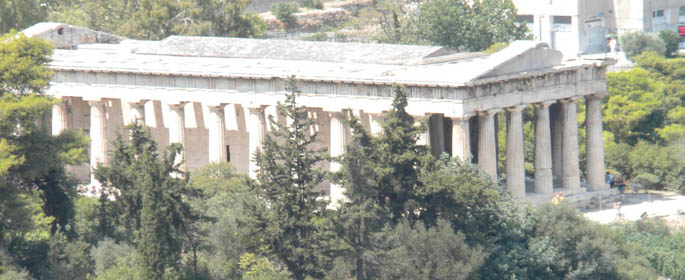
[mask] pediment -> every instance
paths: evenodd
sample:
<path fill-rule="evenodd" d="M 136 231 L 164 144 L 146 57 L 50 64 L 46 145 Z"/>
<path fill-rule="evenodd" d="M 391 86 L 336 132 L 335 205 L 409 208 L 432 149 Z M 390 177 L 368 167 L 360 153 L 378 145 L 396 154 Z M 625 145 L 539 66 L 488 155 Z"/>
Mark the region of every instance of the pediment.
<path fill-rule="evenodd" d="M 488 60 L 497 63 L 475 79 L 489 78 L 493 77 L 520 73 L 538 71 L 552 67 L 561 65 L 563 56 L 561 52 L 551 48 L 545 43 L 530 41 L 516 41 L 511 43 L 508 47 L 498 52 L 491 54 Z"/>

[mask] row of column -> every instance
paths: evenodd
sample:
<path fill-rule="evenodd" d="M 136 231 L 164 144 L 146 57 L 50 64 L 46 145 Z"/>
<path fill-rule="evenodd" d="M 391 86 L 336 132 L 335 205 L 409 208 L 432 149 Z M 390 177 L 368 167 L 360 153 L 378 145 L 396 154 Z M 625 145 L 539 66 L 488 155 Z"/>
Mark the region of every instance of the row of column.
<path fill-rule="evenodd" d="M 578 153 L 578 132 L 576 99 L 564 99 L 557 102 L 546 102 L 534 104 L 535 112 L 535 185 L 534 189 L 536 193 L 549 193 L 553 191 L 554 177 L 566 189 L 580 189 L 580 177 Z M 522 111 L 526 106 L 516 106 L 503 109 L 507 112 L 507 136 L 506 183 L 507 189 L 515 197 L 525 197 L 525 170 Z M 587 131 L 587 185 L 593 189 L 604 189 L 604 161 L 600 96 L 592 95 L 586 97 L 587 103 L 586 125 Z M 500 110 L 496 109 L 477 112 L 478 128 L 477 161 L 481 168 L 493 178 L 497 178 L 497 166 L 495 116 Z M 207 105 L 208 153 L 209 162 L 221 162 L 227 160 L 225 136 L 227 126 L 224 112 L 226 108 L 235 108 L 233 104 Z M 106 134 L 107 116 L 105 101 L 90 101 L 90 132 L 91 144 L 90 155 L 91 169 L 100 164 L 106 164 L 107 143 Z M 255 177 L 257 168 L 253 155 L 260 148 L 266 132 L 266 123 L 264 107 L 246 109 L 250 160 L 248 169 L 250 177 Z M 452 118 L 452 155 L 464 159 L 469 158 L 471 153 L 469 119 L 473 116 L 464 116 L 460 118 Z M 168 115 L 169 143 L 186 144 L 185 133 L 185 107 L 183 103 L 167 104 Z M 344 123 L 344 113 L 333 111 L 330 115 L 330 141 L 329 146 L 330 156 L 335 157 L 344 153 L 346 131 Z M 67 109 L 64 103 L 54 105 L 52 119 L 53 133 L 58 133 L 67 128 Z M 127 123 L 145 123 L 146 101 L 129 102 L 131 115 Z M 371 133 L 376 134 L 380 132 L 382 119 L 376 115 L 369 115 L 369 120 Z M 343 198 L 343 191 L 339 186 L 331 185 L 330 192 L 333 201 Z M 331 171 L 340 170 L 340 165 L 334 161 L 330 166 Z M 427 144 L 432 143 L 428 133 L 420 140 Z M 186 155 L 181 153 L 178 157 L 178 163 L 182 162 Z M 555 108 L 550 115 L 550 106 Z M 92 176 L 91 181 L 96 182 Z"/>
<path fill-rule="evenodd" d="M 535 109 L 535 175 L 534 192 L 539 193 L 549 193 L 553 192 L 554 177 L 562 187 L 572 190 L 580 189 L 577 110 L 577 97 L 560 100 L 533 104 Z M 507 115 L 506 144 L 506 188 L 515 197 L 525 197 L 525 173 L 524 144 L 522 111 L 526 106 L 515 106 L 504 109 Z M 593 190 L 606 189 L 604 177 L 605 172 L 602 128 L 601 101 L 602 95 L 590 95 L 586 97 L 587 170 L 586 175 L 588 187 Z M 477 162 L 484 171 L 493 178 L 497 178 L 497 165 L 495 115 L 500 109 L 481 111 L 477 113 L 478 133 Z M 469 115 L 462 118 L 452 119 L 452 148 L 454 156 L 465 158 L 469 155 Z M 550 106 L 554 106 L 554 111 L 550 120 Z"/>
<path fill-rule="evenodd" d="M 108 139 L 106 133 L 108 120 L 107 111 L 107 101 L 89 101 L 90 111 L 90 165 L 91 171 L 99 164 L 107 164 Z M 225 108 L 233 105 L 222 104 L 218 105 L 207 106 L 208 112 L 207 128 L 208 132 L 208 154 L 209 162 L 225 162 L 227 158 L 225 135 L 226 126 L 224 112 Z M 254 177 L 258 168 L 252 156 L 261 145 L 266 127 L 263 107 L 248 108 L 249 114 L 248 120 L 250 161 L 249 166 L 249 175 Z M 167 104 L 167 115 L 169 119 L 167 123 L 169 131 L 169 144 L 178 143 L 186 147 L 185 102 L 175 104 Z M 68 109 L 65 102 L 54 105 L 52 112 L 52 132 L 56 135 L 68 128 Z M 128 124 L 136 123 L 145 124 L 145 112 L 154 110 L 146 110 L 147 105 L 153 103 L 144 101 L 128 102 L 130 115 L 129 119 L 124 122 Z M 181 168 L 185 171 L 186 167 L 183 163 L 186 156 L 184 152 L 177 156 L 177 163 L 181 164 Z M 96 181 L 91 172 L 91 184 L 98 185 Z M 154 112 L 147 119 L 153 118 Z"/>

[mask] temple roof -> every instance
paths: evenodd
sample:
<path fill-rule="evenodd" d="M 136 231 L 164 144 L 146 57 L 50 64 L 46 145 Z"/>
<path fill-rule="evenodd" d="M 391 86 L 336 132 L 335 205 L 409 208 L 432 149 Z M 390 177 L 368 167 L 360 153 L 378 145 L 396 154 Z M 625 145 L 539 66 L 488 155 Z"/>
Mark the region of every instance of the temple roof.
<path fill-rule="evenodd" d="M 161 41 L 157 44 L 149 44 L 139 49 L 136 53 L 141 54 L 182 56 L 195 57 L 210 57 L 233 58 L 289 60 L 373 64 L 396 65 L 419 64 L 425 59 L 433 57 L 455 54 L 456 51 L 445 47 L 383 44 L 353 43 L 306 41 L 267 39 L 230 38 L 212 37 L 172 36 Z"/>
<path fill-rule="evenodd" d="M 562 63 L 561 53 L 550 48 L 547 44 L 533 41 L 515 41 L 503 50 L 489 55 L 481 53 L 460 53 L 448 48 L 436 46 L 424 46 L 304 41 L 261 39 L 173 36 L 160 41 L 125 40 L 111 44 L 79 44 L 72 50 L 56 50 L 50 67 L 58 71 L 78 71 L 140 73 L 166 75 L 263 78 L 283 78 L 294 75 L 299 79 L 359 83 L 399 83 L 415 85 L 458 86 L 473 82 L 529 73 L 556 71 L 596 63 L 585 61 L 568 62 Z M 44 33 L 40 37 L 55 40 L 54 34 L 46 37 Z"/>

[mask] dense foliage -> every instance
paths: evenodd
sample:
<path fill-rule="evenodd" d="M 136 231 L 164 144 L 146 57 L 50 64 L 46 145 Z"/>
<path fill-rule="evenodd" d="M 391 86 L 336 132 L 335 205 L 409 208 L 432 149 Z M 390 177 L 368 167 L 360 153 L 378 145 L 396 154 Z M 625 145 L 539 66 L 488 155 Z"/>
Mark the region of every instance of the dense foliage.
<path fill-rule="evenodd" d="M 429 45 L 447 46 L 460 51 L 483 51 L 495 43 L 500 43 L 529 38 L 528 29 L 525 24 L 516 23 L 516 10 L 511 0 L 479 0 L 475 1 L 455 0 L 418 1 L 400 0 L 379 0 L 372 1 L 372 5 L 362 9 L 345 24 L 344 28 L 355 30 L 362 34 L 374 34 L 363 39 L 368 40 L 374 40 L 384 43 Z"/>
<path fill-rule="evenodd" d="M 648 187 L 663 188 L 683 193 L 685 189 L 685 116 L 685 59 L 679 58 L 667 59 L 650 51 L 634 57 L 638 66 L 632 70 L 607 74 L 609 94 L 603 107 L 604 115 L 606 161 L 609 171 L 625 175 L 628 180 L 635 180 Z"/>
<path fill-rule="evenodd" d="M 44 125 L 43 117 L 56 101 L 42 95 L 52 74 L 46 67 L 52 47 L 42 41 L 11 33 L 0 39 L 0 267 L 0 279 L 453 279 L 654 279 L 658 276 L 680 279 L 685 277 L 685 235 L 655 220 L 609 226 L 592 223 L 567 204 L 545 205 L 535 209 L 520 207 L 474 164 L 445 156 L 436 159 L 416 141 L 426 127 L 406 112 L 407 96 L 402 87 L 393 87 L 394 100 L 379 135 L 370 135 L 352 113 L 347 121 L 352 135 L 344 155 L 330 160 L 325 150 L 315 149 L 319 141 L 306 111 L 297 104 L 298 90 L 293 78 L 289 82 L 290 93 L 279 109 L 279 119 L 270 120 L 273 127 L 256 157 L 259 169 L 256 180 L 237 174 L 227 163 L 212 164 L 189 175 L 180 172 L 175 158 L 182 146 L 159 147 L 144 127 L 132 126 L 114 142 L 109 165 L 97 168 L 95 176 L 104 184 L 100 198 L 79 196 L 67 171 L 69 165 L 84 161 L 87 140 L 77 131 L 53 136 Z M 630 71 L 608 74 L 610 95 L 604 105 L 607 164 L 610 171 L 623 173 L 628 179 L 650 183 L 652 187 L 685 191 L 684 59 L 666 59 L 652 52 L 633 57 L 639 67 Z M 152 14 L 139 22 L 159 20 L 158 13 L 168 12 L 187 2 L 141 1 L 110 1 L 109 5 L 139 3 Z M 321 190 L 329 181 L 344 187 L 346 198 L 333 210 Z M 341 164 L 341 170 L 333 174 L 321 170 L 333 159 Z M 470 9 L 490 7 L 501 1 L 474 1 Z M 488 39 L 454 47 L 480 49 Z M 154 36 L 177 32 L 172 21 L 166 30 Z M 437 14 L 444 12 L 431 6 L 418 8 Z M 531 139 L 532 127 L 524 127 L 526 139 Z M 95 7 L 88 21 L 100 17 Z M 62 2 L 66 5 L 85 4 L 77 0 Z M 531 110 L 524 111 L 524 118 L 532 118 Z M 396 15 L 399 26 L 404 19 Z"/>
<path fill-rule="evenodd" d="M 257 14 L 243 12 L 249 3 L 248 0 L 123 0 L 100 1 L 94 0 L 66 0 L 26 1 L 2 0 L 0 4 L 0 33 L 8 32 L 11 28 L 22 29 L 41 21 L 61 22 L 94 29 L 136 39 L 156 40 L 179 34 L 188 35 L 255 37 L 265 36 L 266 25 Z"/>
<path fill-rule="evenodd" d="M 666 54 L 666 47 L 664 43 L 657 35 L 643 32 L 628 32 L 620 37 L 621 45 L 622 50 L 623 50 L 628 58 L 631 59 L 635 56 L 640 54 L 646 51 L 650 51 L 655 52 L 659 54 Z"/>

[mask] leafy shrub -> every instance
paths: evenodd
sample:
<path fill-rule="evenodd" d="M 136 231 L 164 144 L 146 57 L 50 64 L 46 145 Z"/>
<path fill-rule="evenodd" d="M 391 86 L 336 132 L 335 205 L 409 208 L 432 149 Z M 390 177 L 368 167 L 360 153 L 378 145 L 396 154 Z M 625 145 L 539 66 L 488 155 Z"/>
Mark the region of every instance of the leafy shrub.
<path fill-rule="evenodd" d="M 465 235 L 459 232 L 455 233 L 448 222 L 444 220 L 439 220 L 436 227 L 428 229 L 420 222 L 411 227 L 406 221 L 398 225 L 390 235 L 388 239 L 388 247 L 392 248 L 383 259 L 381 267 L 381 279 L 471 279 L 482 265 L 487 254 L 480 248 L 470 248 L 465 242 Z"/>
<path fill-rule="evenodd" d="M 119 243 L 112 239 L 106 238 L 104 240 L 99 242 L 96 247 L 92 247 L 90 254 L 95 263 L 95 275 L 103 275 L 105 271 L 115 266 L 118 260 L 135 254 L 135 249 L 123 242 Z"/>
<path fill-rule="evenodd" d="M 681 253 L 685 250 L 685 234 L 681 231 L 671 231 L 663 221 L 655 219 L 644 219 L 630 224 L 617 226 L 616 230 L 621 238 L 633 245 L 632 249 L 634 254 L 644 256 L 655 270 L 661 275 L 673 279 L 685 279 L 685 254 Z M 653 278 L 642 278 L 645 279 L 655 279 Z"/>
<path fill-rule="evenodd" d="M 319 9 L 323 9 L 324 7 L 323 2 L 320 0 L 304 0 L 303 2 L 303 6 L 308 8 Z"/>
<path fill-rule="evenodd" d="M 625 34 L 620 38 L 622 47 L 628 58 L 632 60 L 633 57 L 640 54 L 645 51 L 653 51 L 660 54 L 665 54 L 666 48 L 664 42 L 660 40 L 657 36 L 652 34 L 641 32 L 630 32 Z"/>
<path fill-rule="evenodd" d="M 295 20 L 293 14 L 299 10 L 299 5 L 295 2 L 286 2 L 282 3 L 276 3 L 271 6 L 271 13 L 280 21 L 287 27 L 293 25 Z"/>
<path fill-rule="evenodd" d="M 675 57 L 679 48 L 680 38 L 678 33 L 672 30 L 663 30 L 659 32 L 658 36 L 665 45 L 665 53 L 664 53 L 666 57 Z"/>
<path fill-rule="evenodd" d="M 486 54 L 491 54 L 499 51 L 509 46 L 509 42 L 497 42 L 493 44 L 490 47 L 483 52 Z"/>

